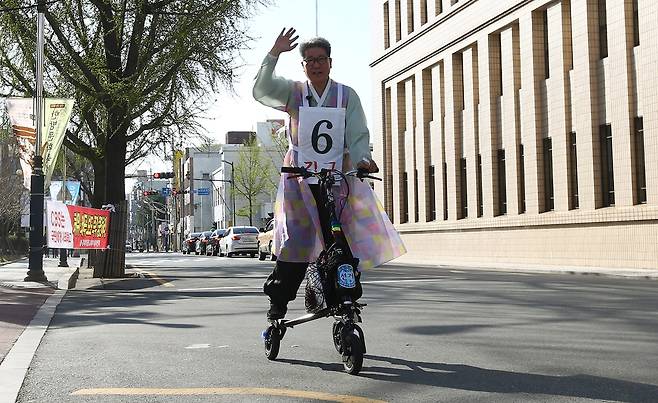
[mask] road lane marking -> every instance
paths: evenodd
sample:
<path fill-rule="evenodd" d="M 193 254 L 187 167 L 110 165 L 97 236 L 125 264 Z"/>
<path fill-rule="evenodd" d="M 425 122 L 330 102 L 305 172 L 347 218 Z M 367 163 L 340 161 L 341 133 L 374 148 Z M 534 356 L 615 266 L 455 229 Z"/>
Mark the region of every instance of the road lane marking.
<path fill-rule="evenodd" d="M 289 397 L 319 400 L 323 401 L 347 403 L 386 403 L 385 401 L 355 396 L 335 394 L 320 392 L 286 389 L 237 387 L 239 388 L 95 388 L 78 390 L 70 394 L 75 396 L 92 395 L 102 396 L 101 395 L 127 396 L 144 395 L 157 396 L 176 395 L 180 396 L 193 395 L 255 395 Z"/>
<path fill-rule="evenodd" d="M 160 278 L 155 274 L 151 272 L 142 271 L 141 273 L 147 276 L 155 281 L 161 285 L 165 287 L 175 287 L 168 281 L 164 280 Z"/>

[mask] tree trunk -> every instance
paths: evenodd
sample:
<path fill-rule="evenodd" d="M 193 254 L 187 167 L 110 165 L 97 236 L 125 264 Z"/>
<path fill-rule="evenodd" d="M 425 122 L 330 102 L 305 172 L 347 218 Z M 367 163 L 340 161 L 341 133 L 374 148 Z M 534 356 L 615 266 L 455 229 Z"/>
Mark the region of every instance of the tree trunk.
<path fill-rule="evenodd" d="M 125 161 L 126 147 L 125 132 L 119 133 L 122 129 L 114 128 L 110 123 L 108 133 L 108 141 L 105 148 L 105 172 L 110 173 L 105 179 L 105 203 L 114 205 L 115 211 L 111 214 L 110 223 L 109 244 L 108 249 L 104 251 L 104 263 L 101 271 L 101 277 L 108 278 L 119 278 L 125 276 L 125 248 L 126 236 L 127 204 L 125 200 Z M 119 122 L 123 120 L 114 116 L 115 121 Z"/>

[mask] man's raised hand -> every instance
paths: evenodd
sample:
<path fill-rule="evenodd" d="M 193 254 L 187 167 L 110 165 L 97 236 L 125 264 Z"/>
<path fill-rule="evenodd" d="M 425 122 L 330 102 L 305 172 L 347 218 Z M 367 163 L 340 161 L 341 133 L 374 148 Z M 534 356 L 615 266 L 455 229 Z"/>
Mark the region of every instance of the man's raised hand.
<path fill-rule="evenodd" d="M 298 44 L 294 42 L 299 38 L 295 34 L 296 30 L 294 28 L 290 28 L 286 31 L 285 27 L 276 39 L 275 43 L 270 52 L 271 55 L 278 57 L 280 53 L 287 52 L 296 48 Z"/>

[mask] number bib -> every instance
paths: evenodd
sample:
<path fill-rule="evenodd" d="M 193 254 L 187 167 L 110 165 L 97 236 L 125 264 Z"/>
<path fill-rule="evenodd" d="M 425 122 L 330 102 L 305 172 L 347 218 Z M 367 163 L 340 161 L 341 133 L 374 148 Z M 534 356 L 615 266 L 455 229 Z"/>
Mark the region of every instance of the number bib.
<path fill-rule="evenodd" d="M 344 148 L 345 122 L 345 108 L 317 107 L 304 107 L 299 107 L 298 148 L 298 165 L 312 171 L 317 172 L 324 168 L 342 170 L 342 163 Z"/>

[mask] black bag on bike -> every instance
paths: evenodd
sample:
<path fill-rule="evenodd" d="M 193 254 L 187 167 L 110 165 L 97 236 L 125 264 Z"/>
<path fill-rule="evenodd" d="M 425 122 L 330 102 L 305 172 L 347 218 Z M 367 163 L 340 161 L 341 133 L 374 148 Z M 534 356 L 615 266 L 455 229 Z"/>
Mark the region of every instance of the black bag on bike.
<path fill-rule="evenodd" d="M 360 281 L 360 273 L 357 269 L 360 260 L 352 257 L 340 247 L 335 247 L 326 252 L 322 252 L 317 261 L 309 266 L 306 276 L 307 280 L 305 294 L 305 301 L 307 312 L 314 313 L 324 308 L 337 306 L 339 302 L 348 299 L 353 302 L 362 296 L 363 291 Z"/>

